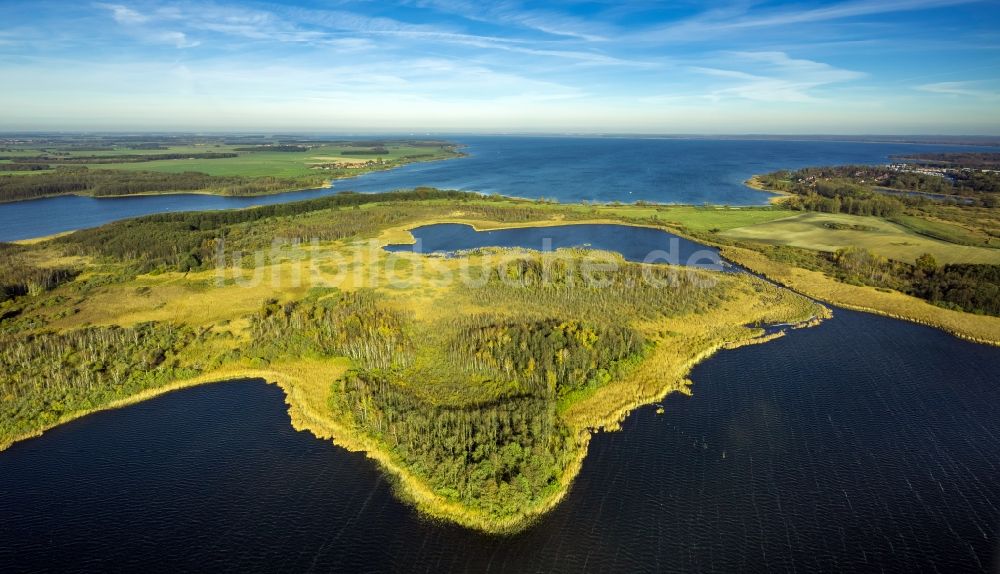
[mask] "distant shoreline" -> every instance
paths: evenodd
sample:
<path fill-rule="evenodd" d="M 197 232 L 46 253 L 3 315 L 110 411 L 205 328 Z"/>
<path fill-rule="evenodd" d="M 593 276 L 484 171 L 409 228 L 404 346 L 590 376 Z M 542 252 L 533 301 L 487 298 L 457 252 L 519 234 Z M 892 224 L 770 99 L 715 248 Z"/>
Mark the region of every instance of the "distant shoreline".
<path fill-rule="evenodd" d="M 239 198 L 265 197 L 298 192 L 333 188 L 335 181 L 341 181 L 348 180 L 372 173 L 385 172 L 395 170 L 411 164 L 428 163 L 466 158 L 469 154 L 460 150 L 466 145 L 459 143 L 450 143 L 449 150 L 453 155 L 446 157 L 441 157 L 408 159 L 380 169 L 374 169 L 363 173 L 328 175 L 322 178 L 316 178 L 321 182 L 313 185 L 291 187 L 275 190 L 241 194 L 234 194 L 221 191 L 215 191 L 211 188 L 188 190 L 147 191 L 127 194 L 106 194 L 100 195 L 88 193 L 70 192 L 54 193 L 19 199 L 6 200 L 0 198 L 0 205 L 25 202 L 74 195 L 80 197 L 87 197 L 97 199 L 118 199 L 134 197 L 180 195 L 198 195 Z M 0 173 L 0 174 L 21 177 L 30 177 L 31 175 L 12 173 Z M 117 171 L 114 167 L 97 167 L 93 169 Z M 35 173 L 46 173 L 50 170 Z"/>

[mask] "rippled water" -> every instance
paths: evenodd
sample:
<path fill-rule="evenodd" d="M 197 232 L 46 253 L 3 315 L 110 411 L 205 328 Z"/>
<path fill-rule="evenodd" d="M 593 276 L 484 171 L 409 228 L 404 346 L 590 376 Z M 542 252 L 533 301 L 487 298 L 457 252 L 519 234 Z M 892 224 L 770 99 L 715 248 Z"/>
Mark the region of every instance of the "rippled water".
<path fill-rule="evenodd" d="M 222 569 L 241 572 L 300 571 L 669 571 L 798 570 L 989 571 L 997 565 L 1000 524 L 1000 352 L 925 327 L 838 309 L 834 319 L 770 343 L 722 352 L 693 370 L 694 396 L 669 395 L 663 416 L 646 406 L 629 416 L 621 432 L 598 434 L 570 494 L 549 516 L 516 537 L 492 537 L 424 520 L 392 496 L 385 477 L 365 458 L 291 429 L 280 389 L 258 381 L 221 383 L 177 392 L 133 406 L 83 418 L 0 453 L 0 562 L 5 571 Z"/>
<path fill-rule="evenodd" d="M 263 197 L 223 197 L 198 194 L 95 199 L 88 197 L 66 196 L 0 205 L 0 241 L 37 237 L 150 213 L 236 208 L 314 198 L 346 190 L 369 192 L 427 186 L 536 198 L 554 198 L 566 203 L 587 200 L 632 202 L 642 200 L 666 203 L 752 205 L 765 204 L 771 195 L 746 188 L 742 183 L 753 174 L 812 165 L 852 163 L 885 163 L 891 154 L 987 149 L 955 146 L 815 141 L 739 141 L 735 140 L 461 136 L 454 139 L 467 145 L 468 158 L 410 165 L 398 169 L 335 182 L 333 189 L 308 190 Z"/>

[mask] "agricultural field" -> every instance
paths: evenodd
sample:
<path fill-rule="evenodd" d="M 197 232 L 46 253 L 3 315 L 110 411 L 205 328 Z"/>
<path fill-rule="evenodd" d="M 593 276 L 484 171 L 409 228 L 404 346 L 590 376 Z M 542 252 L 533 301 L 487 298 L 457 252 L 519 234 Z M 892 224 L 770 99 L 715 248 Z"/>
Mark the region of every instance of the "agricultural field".
<path fill-rule="evenodd" d="M 193 171 L 215 176 L 277 177 L 281 178 L 322 177 L 329 169 L 324 170 L 322 166 L 353 164 L 353 170 L 362 170 L 367 162 L 375 162 L 379 164 L 401 165 L 407 163 L 454 157 L 453 153 L 437 148 L 418 147 L 401 143 L 384 146 L 387 153 L 368 153 L 341 155 L 345 152 L 357 152 L 359 148 L 346 145 L 319 145 L 302 152 L 238 151 L 238 157 L 217 159 L 180 159 L 137 163 L 103 164 L 88 165 L 95 169 L 145 170 L 172 173 Z M 244 146 L 221 146 L 208 148 L 193 148 L 202 151 L 227 152 Z M 367 151 L 374 148 L 361 148 L 360 151 Z"/>
<path fill-rule="evenodd" d="M 623 207 L 605 206 L 602 211 L 610 214 L 636 218 L 651 218 L 669 225 L 682 227 L 695 232 L 718 232 L 775 221 L 796 215 L 795 211 L 777 208 L 739 207 L 705 206 L 653 206 L 632 205 Z"/>
<path fill-rule="evenodd" d="M 889 220 L 919 234 L 935 239 L 960 245 L 1000 248 L 1000 240 L 987 233 L 978 225 L 968 227 L 955 222 L 943 220 L 935 217 L 908 215 L 899 215 Z"/>
<path fill-rule="evenodd" d="M 161 193 L 209 193 L 227 195 L 257 195 L 324 186 L 335 180 L 393 168 L 410 163 L 457 158 L 463 156 L 457 146 L 448 142 L 427 140 L 331 141 L 299 141 L 293 140 L 234 142 L 222 140 L 168 141 L 136 144 L 114 140 L 101 141 L 99 145 L 64 142 L 58 139 L 52 142 L 43 141 L 6 148 L 0 152 L 0 201 L 15 201 L 66 194 L 113 196 Z"/>
<path fill-rule="evenodd" d="M 729 229 L 720 233 L 722 237 L 734 240 L 757 242 L 776 245 L 786 245 L 808 249 L 829 252 L 851 246 L 867 248 L 873 252 L 891 259 L 911 263 L 924 253 L 930 253 L 940 263 L 953 263 L 1000 264 L 1000 251 L 992 248 L 955 244 L 936 239 L 878 217 L 814 212 L 805 212 L 767 222 Z M 913 220 L 907 219 L 908 226 L 916 225 Z M 919 219 L 921 225 L 931 225 L 925 220 Z"/>

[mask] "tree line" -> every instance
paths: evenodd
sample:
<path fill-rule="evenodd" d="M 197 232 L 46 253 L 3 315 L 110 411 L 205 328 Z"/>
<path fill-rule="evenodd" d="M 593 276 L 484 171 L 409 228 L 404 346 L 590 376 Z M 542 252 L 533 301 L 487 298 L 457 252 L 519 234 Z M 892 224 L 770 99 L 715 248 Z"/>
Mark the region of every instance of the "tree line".
<path fill-rule="evenodd" d="M 497 377 L 516 386 L 524 392 L 551 398 L 564 396 L 574 391 L 598 388 L 617 377 L 625 363 L 638 361 L 645 350 L 645 338 L 632 328 L 624 325 L 601 325 L 575 320 L 548 319 L 536 321 L 514 321 L 509 318 L 492 314 L 480 314 L 464 318 L 449 346 L 450 358 L 455 364 L 490 377 Z"/>
<path fill-rule="evenodd" d="M 27 177 L 12 175 L 0 175 L 0 202 L 15 201 L 73 193 L 97 196 L 115 196 L 162 192 L 178 192 L 211 190 L 230 195 L 253 195 L 300 188 L 306 185 L 315 185 L 317 181 L 309 180 L 266 177 L 212 176 L 198 172 L 168 173 L 157 172 L 91 169 L 81 166 L 66 166 Z"/>
<path fill-rule="evenodd" d="M 831 258 L 836 267 L 832 270 L 837 278 L 848 283 L 895 289 L 944 307 L 971 313 L 1000 316 L 1000 265 L 980 264 L 948 264 L 941 267 L 930 253 L 922 255 L 912 264 L 891 260 L 860 247 L 847 247 L 836 251 Z"/>
<path fill-rule="evenodd" d="M 41 266 L 33 262 L 27 257 L 29 249 L 20 245 L 0 242 L 0 303 L 24 295 L 36 295 L 52 289 L 61 284 L 71 280 L 79 274 L 80 269 L 64 266 Z"/>
<path fill-rule="evenodd" d="M 921 199 L 904 196 L 891 197 L 877 191 L 878 188 L 909 192 L 961 197 L 960 205 L 996 206 L 1000 201 L 1000 173 L 968 169 L 952 170 L 945 176 L 892 169 L 885 166 L 844 165 L 838 166 L 808 167 L 793 171 L 781 170 L 757 177 L 764 188 L 794 194 L 790 204 L 800 209 L 868 215 L 893 214 L 901 210 L 906 205 L 920 203 Z M 833 199 L 839 199 L 841 203 L 834 206 Z"/>
<path fill-rule="evenodd" d="M 350 237 L 371 237 L 386 227 L 400 224 L 434 212 L 434 205 L 403 207 L 407 203 L 426 200 L 477 201 L 466 208 L 471 216 L 480 216 L 502 221 L 526 221 L 542 217 L 545 213 L 532 206 L 490 205 L 494 199 L 467 192 L 419 188 L 414 190 L 364 194 L 345 192 L 315 199 L 235 210 L 154 214 L 82 230 L 56 240 L 68 253 L 112 258 L 133 265 L 142 272 L 159 268 L 185 271 L 212 267 L 221 247 L 227 254 L 238 250 L 246 253 L 268 248 L 276 237 L 291 240 L 334 240 Z M 371 204 L 380 204 L 365 210 L 359 207 Z M 243 265 L 253 265 L 250 260 Z"/>
<path fill-rule="evenodd" d="M 406 316 L 381 304 L 372 292 L 364 290 L 339 294 L 314 302 L 289 302 L 281 305 L 275 300 L 266 301 L 261 311 L 250 317 L 250 331 L 252 342 L 244 353 L 253 359 L 268 361 L 283 356 L 297 357 L 313 355 L 326 356 L 347 356 L 365 368 L 386 370 L 405 367 L 413 361 L 413 342 L 406 335 Z"/>
<path fill-rule="evenodd" d="M 233 151 L 242 152 L 259 152 L 263 151 L 280 152 L 307 152 L 312 149 L 306 146 L 286 144 L 272 145 L 263 144 L 265 145 L 259 145 L 244 147 L 239 147 L 233 148 Z"/>
<path fill-rule="evenodd" d="M 16 163 L 80 164 L 105 164 L 140 163 L 153 161 L 187 159 L 221 159 L 239 157 L 238 153 L 224 152 L 203 152 L 201 153 L 177 153 L 155 154 L 135 154 L 76 156 L 56 156 L 50 155 L 28 156 L 0 156 L 0 159 L 6 159 Z"/>
<path fill-rule="evenodd" d="M 144 323 L 133 327 L 88 327 L 63 333 L 40 333 L 28 335 L 0 335 L 0 438 L 9 439 L 57 422 L 62 415 L 99 407 L 117 399 L 126 398 L 146 389 L 157 387 L 177 379 L 196 375 L 198 371 L 178 366 L 174 360 L 186 347 L 204 336 L 187 327 L 180 327 L 165 323 Z"/>

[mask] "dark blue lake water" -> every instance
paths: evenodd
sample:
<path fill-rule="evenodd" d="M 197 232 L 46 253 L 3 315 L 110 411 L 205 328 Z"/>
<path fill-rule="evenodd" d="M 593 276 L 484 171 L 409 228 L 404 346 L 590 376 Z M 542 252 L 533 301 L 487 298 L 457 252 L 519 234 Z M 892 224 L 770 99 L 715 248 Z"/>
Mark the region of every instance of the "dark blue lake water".
<path fill-rule="evenodd" d="M 742 183 L 753 174 L 812 165 L 854 163 L 885 163 L 892 154 L 938 151 L 955 151 L 983 149 L 957 146 L 811 141 L 519 137 L 462 136 L 454 139 L 467 145 L 468 158 L 406 166 L 399 169 L 336 182 L 332 189 L 309 190 L 265 197 L 243 198 L 196 195 L 151 196 L 99 199 L 69 196 L 0 205 L 0 241 L 21 239 L 103 224 L 115 220 L 158 212 L 236 208 L 313 198 L 345 190 L 368 192 L 425 186 L 476 191 L 532 198 L 544 197 L 570 203 L 585 200 L 633 202 L 643 200 L 667 203 L 751 205 L 765 204 L 771 195 L 746 188 Z"/>
<path fill-rule="evenodd" d="M 565 501 L 536 525 L 513 537 L 492 537 L 424 520 L 393 497 L 384 476 L 364 457 L 291 429 L 280 389 L 257 381 L 223 383 L 180 391 L 121 410 L 100 413 L 71 423 L 0 453 L 0 563 L 5 571 L 272 571 L 529 572 L 849 571 L 948 572 L 995 571 L 1000 549 L 1000 352 L 925 327 L 838 309 L 835 319 L 766 344 L 722 352 L 693 370 L 693 396 L 669 395 L 660 416 L 649 406 L 632 413 L 620 432 L 595 435 L 582 471 Z"/>
<path fill-rule="evenodd" d="M 723 270 L 723 261 L 717 249 L 700 244 L 659 229 L 623 225 L 587 224 L 518 228 L 478 231 L 469 225 L 459 224 L 436 224 L 414 228 L 411 232 L 416 240 L 414 244 L 387 245 L 385 249 L 392 252 L 444 253 L 488 247 L 517 247 L 542 251 L 551 251 L 562 248 L 581 247 L 620 252 L 626 260 L 647 263 L 666 263 L 718 270 Z"/>

